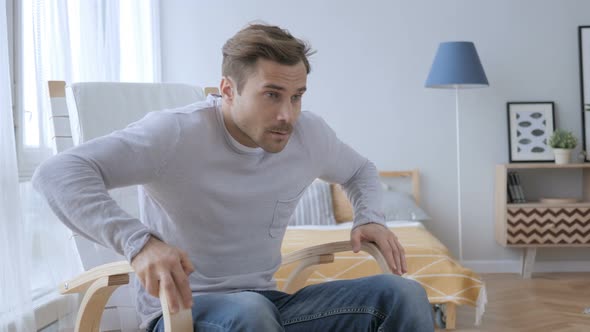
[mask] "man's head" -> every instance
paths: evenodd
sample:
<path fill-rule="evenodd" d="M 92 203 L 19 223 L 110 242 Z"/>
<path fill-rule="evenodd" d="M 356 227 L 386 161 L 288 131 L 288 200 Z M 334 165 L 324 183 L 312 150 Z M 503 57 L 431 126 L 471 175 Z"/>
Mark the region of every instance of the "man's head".
<path fill-rule="evenodd" d="M 240 31 L 225 43 L 223 50 L 222 80 L 220 90 L 223 97 L 223 113 L 225 123 L 231 135 L 241 144 L 252 147 L 262 147 L 265 151 L 274 153 L 282 151 L 287 143 L 301 110 L 301 98 L 306 89 L 307 74 L 311 71 L 307 57 L 312 54 L 308 45 L 292 36 L 289 32 L 278 27 L 257 24 L 249 26 Z"/>

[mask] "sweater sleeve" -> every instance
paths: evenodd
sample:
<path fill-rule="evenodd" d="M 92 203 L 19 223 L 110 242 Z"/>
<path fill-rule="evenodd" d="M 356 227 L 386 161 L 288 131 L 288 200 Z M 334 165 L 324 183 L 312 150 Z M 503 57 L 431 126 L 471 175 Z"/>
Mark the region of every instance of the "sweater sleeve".
<path fill-rule="evenodd" d="M 49 205 L 61 221 L 74 232 L 104 246 L 112 248 L 130 261 L 143 247 L 151 235 L 161 237 L 123 210 L 109 194 L 108 190 L 120 187 L 150 183 L 157 178 L 178 142 L 180 134 L 180 127 L 174 115 L 163 111 L 149 113 L 143 118 L 124 129 L 89 141 L 48 159 L 38 167 L 32 179 L 33 185 L 47 200 Z"/>
<path fill-rule="evenodd" d="M 341 184 L 353 206 L 354 213 L 353 228 L 369 223 L 385 224 L 385 219 L 382 210 L 382 191 L 377 170 L 374 164 L 339 139 L 335 133 L 322 118 L 307 111 L 310 123 L 309 127 L 314 129 L 305 133 L 307 141 L 312 148 L 311 156 L 314 163 L 319 169 L 319 177 L 329 182 Z"/>

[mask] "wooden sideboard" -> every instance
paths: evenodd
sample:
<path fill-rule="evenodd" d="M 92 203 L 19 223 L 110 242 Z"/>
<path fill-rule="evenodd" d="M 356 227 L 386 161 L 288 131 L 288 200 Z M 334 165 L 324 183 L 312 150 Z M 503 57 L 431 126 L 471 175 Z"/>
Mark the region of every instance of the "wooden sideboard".
<path fill-rule="evenodd" d="M 590 163 L 558 165 L 551 163 L 515 163 L 497 165 L 496 170 L 495 193 L 495 237 L 497 242 L 506 247 L 518 247 L 523 248 L 522 265 L 522 274 L 524 278 L 531 278 L 537 247 L 590 247 Z M 544 203 L 538 202 L 516 203 L 508 203 L 507 188 L 508 187 L 508 171 L 529 170 L 532 169 L 558 169 L 565 170 L 582 169 L 582 196 L 580 202 L 572 203 Z"/>

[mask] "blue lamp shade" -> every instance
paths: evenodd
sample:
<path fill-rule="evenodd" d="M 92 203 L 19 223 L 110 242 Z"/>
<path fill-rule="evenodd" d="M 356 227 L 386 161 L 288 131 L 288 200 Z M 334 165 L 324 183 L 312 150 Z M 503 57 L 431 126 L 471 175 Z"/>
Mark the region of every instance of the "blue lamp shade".
<path fill-rule="evenodd" d="M 488 86 L 489 84 L 475 47 L 472 42 L 444 42 L 440 44 L 433 62 L 430 72 L 426 81 L 425 86 L 429 88 L 475 88 Z"/>

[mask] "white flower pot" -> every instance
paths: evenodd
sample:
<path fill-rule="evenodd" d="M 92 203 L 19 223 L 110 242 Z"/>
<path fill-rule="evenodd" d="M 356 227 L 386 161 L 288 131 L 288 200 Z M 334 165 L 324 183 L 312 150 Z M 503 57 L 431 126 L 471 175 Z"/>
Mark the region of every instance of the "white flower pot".
<path fill-rule="evenodd" d="M 571 153 L 573 149 L 553 149 L 553 150 L 555 157 L 555 163 L 558 164 L 569 164 L 571 159 Z"/>

